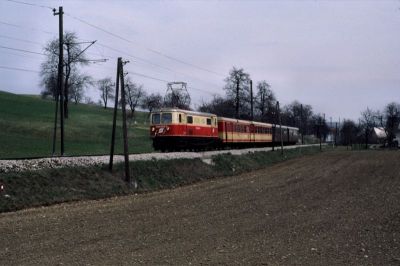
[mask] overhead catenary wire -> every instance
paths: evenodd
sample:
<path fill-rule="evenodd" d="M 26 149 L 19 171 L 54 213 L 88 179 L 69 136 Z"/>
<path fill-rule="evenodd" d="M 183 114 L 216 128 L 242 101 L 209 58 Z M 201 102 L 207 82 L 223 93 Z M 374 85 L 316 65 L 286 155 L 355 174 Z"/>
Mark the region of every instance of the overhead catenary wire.
<path fill-rule="evenodd" d="M 173 57 L 154 49 L 146 47 L 143 48 L 145 49 L 160 56 L 162 56 L 173 61 L 175 61 L 200 70 L 220 76 L 224 76 L 224 75 L 197 65 L 187 62 L 177 58 Z M 119 35 L 104 29 L 104 28 L 95 25 L 71 14 L 65 13 L 65 15 L 70 17 L 82 23 L 101 31 L 119 39 L 134 45 L 141 45 Z"/>
<path fill-rule="evenodd" d="M 16 24 L 6 22 L 2 21 L 0 21 L 0 24 L 12 27 L 21 28 L 27 30 L 40 32 L 45 33 L 51 35 L 55 35 L 55 33 L 31 27 L 28 27 Z"/>
<path fill-rule="evenodd" d="M 53 7 L 42 5 L 31 3 L 26 2 L 22 1 L 14 0 L 6 0 L 6 1 L 14 3 L 26 5 L 42 8 L 53 10 Z"/>
<path fill-rule="evenodd" d="M 181 72 L 172 69 L 152 62 L 150 61 L 114 48 L 107 45 L 101 43 L 97 43 L 98 45 L 113 51 L 124 54 L 132 58 L 137 60 L 162 69 L 178 74 L 182 75 L 187 76 L 192 79 L 197 79 Z M 55 33 L 44 31 L 39 29 L 27 27 L 19 25 L 6 22 L 0 21 L 0 24 L 4 24 L 4 25 L 42 32 L 53 35 Z M 168 83 L 169 81 L 141 73 L 135 72 L 130 71 L 131 74 L 145 78 L 154 80 L 165 83 Z M 20 52 L 35 54 L 40 55 L 46 55 L 46 54 L 28 50 L 2 46 L 0 44 L 0 48 L 12 50 Z M 39 43 L 27 40 L 15 38 L 10 36 L 0 35 L 0 37 L 6 38 L 18 41 L 23 41 L 23 42 L 39 44 Z M 24 71 L 28 72 L 41 73 L 38 71 L 8 67 L 3 67 L 3 69 L 16 70 Z M 209 91 L 189 86 L 188 88 L 202 92 L 211 95 L 217 95 Z M 112 35 L 117 38 L 120 38 L 121 36 L 114 34 L 110 32 L 106 31 L 108 33 Z M 97 28 L 100 30 L 105 31 L 102 29 L 94 25 L 90 24 L 90 26 Z M 126 41 L 132 44 L 135 44 L 129 40 L 121 37 Z M 162 53 L 155 50 L 151 51 L 155 53 L 162 54 Z M 171 60 L 175 60 L 177 58 L 170 57 Z M 183 64 L 187 64 L 187 62 L 182 61 Z M 205 71 L 210 72 L 206 69 L 201 69 Z M 168 55 L 162 55 L 168 57 Z M 198 79 L 200 81 L 203 80 Z"/>
<path fill-rule="evenodd" d="M 0 69 L 12 70 L 19 71 L 29 72 L 36 73 L 40 73 L 40 71 L 33 70 L 21 68 L 11 67 L 5 66 L 1 66 L 0 64 Z"/>
<path fill-rule="evenodd" d="M 120 54 L 123 54 L 135 60 L 137 60 L 147 64 L 153 66 L 166 70 L 172 73 L 175 73 L 181 75 L 186 76 L 191 79 L 194 79 L 202 82 L 206 82 L 200 79 L 199 79 L 185 73 L 174 70 L 168 67 L 157 64 L 145 59 L 131 54 L 118 49 L 116 49 L 108 45 L 106 45 L 102 43 L 96 42 L 96 45 L 98 45 L 107 49 L 111 50 Z M 55 33 L 48 32 L 37 29 L 27 27 L 20 25 L 0 21 L 0 24 L 4 24 L 10 26 L 27 29 L 28 30 L 34 30 L 43 32 L 48 33 L 54 35 Z M 111 58 L 118 58 L 116 57 L 110 56 L 106 56 L 106 57 Z M 19 40 L 23 41 L 30 42 L 29 41 L 21 39 Z M 208 92 L 206 93 L 210 93 L 212 92 Z"/>
<path fill-rule="evenodd" d="M 199 82 L 209 83 L 207 82 L 202 80 L 194 77 L 185 73 L 177 71 L 167 67 L 157 64 L 154 63 L 150 61 L 139 57 L 128 53 L 111 47 L 100 43 L 95 43 L 98 45 L 111 50 L 127 56 L 132 58 L 133 59 L 141 61 L 152 66 L 154 66 L 168 71 L 172 73 L 178 74 L 184 76 L 185 76 L 191 79 L 201 81 Z"/>
<path fill-rule="evenodd" d="M 157 64 L 145 59 L 131 54 L 118 49 L 116 49 L 110 46 L 103 43 L 95 42 L 97 43 L 95 44 L 100 46 L 118 53 L 123 54 L 135 60 L 137 60 L 147 64 L 153 66 L 169 71 L 169 72 L 181 75 L 186 76 L 191 79 L 194 79 L 202 82 L 206 82 L 202 80 L 194 77 L 193 77 L 185 73 L 174 70 L 168 67 Z M 39 29 L 31 28 L 20 25 L 0 21 L 0 24 L 21 28 L 29 30 L 32 30 L 39 31 L 54 35 L 56 33 L 47 32 Z M 215 95 L 216 94 L 209 91 L 203 90 L 206 93 L 213 95 Z M 30 42 L 32 42 L 27 40 L 19 39 L 21 41 Z M 107 56 L 105 57 L 112 58 L 117 58 L 112 56 Z M 93 25 L 93 27 L 98 27 L 94 25 Z M 103 30 L 100 28 L 99 26 L 99 30 Z M 110 32 L 110 34 L 114 35 L 114 34 Z M 200 89 L 196 89 L 199 90 L 200 92 Z M 4 36 L 7 37 L 9 36 Z M 130 40 L 125 40 L 128 41 Z"/>
<path fill-rule="evenodd" d="M 27 50 L 23 49 L 14 48 L 0 45 L 1 50 L 2 49 L 6 49 L 16 51 L 27 53 L 35 54 L 39 55 L 43 55 L 45 56 L 46 54 L 38 52 L 32 51 Z"/>
<path fill-rule="evenodd" d="M 147 75 L 141 73 L 130 71 L 128 69 L 128 73 L 134 75 L 157 81 L 164 82 L 162 83 L 167 83 L 171 81 L 169 81 L 162 79 L 161 79 Z M 216 93 L 212 93 L 208 91 L 200 89 L 195 87 L 190 86 L 187 88 L 199 91 L 212 95 L 216 95 Z"/>
<path fill-rule="evenodd" d="M 36 42 L 29 40 L 18 38 L 13 37 L 5 35 L 0 34 L 0 38 L 2 38 L 16 41 L 28 43 L 39 45 L 43 45 L 42 43 Z"/>

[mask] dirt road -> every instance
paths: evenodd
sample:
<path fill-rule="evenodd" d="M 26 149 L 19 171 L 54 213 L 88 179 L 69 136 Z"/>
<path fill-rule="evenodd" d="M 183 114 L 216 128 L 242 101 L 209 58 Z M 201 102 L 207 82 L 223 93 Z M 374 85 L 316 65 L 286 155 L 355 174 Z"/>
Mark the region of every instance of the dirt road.
<path fill-rule="evenodd" d="M 94 265 L 146 264 L 155 265 L 243 264 L 274 265 L 400 265 L 400 152 L 373 151 L 369 152 L 327 152 L 320 155 L 301 158 L 281 163 L 266 169 L 238 176 L 209 181 L 168 191 L 103 200 L 66 204 L 0 215 L 0 265 L 69 265 L 73 264 Z"/>

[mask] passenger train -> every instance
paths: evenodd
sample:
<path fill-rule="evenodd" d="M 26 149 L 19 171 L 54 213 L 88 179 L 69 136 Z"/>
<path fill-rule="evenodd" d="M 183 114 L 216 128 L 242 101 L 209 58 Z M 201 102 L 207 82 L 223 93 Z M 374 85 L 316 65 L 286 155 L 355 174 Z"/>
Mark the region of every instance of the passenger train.
<path fill-rule="evenodd" d="M 216 149 L 228 147 L 233 148 L 264 146 L 272 145 L 274 140 L 276 146 L 281 143 L 281 134 L 284 145 L 288 145 L 297 144 L 299 137 L 298 128 L 292 127 L 275 125 L 267 123 L 220 117 L 210 113 L 205 113 L 172 108 L 166 108 L 152 112 L 150 116 L 150 136 L 153 142 L 153 146 L 155 150 L 166 151 L 182 150 L 191 149 L 195 150 L 204 149 Z M 275 138 L 273 136 L 275 130 Z"/>

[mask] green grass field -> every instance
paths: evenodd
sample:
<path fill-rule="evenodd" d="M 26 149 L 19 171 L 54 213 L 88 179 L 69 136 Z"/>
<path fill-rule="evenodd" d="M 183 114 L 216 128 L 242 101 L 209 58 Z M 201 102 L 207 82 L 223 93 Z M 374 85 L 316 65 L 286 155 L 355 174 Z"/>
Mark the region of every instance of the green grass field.
<path fill-rule="evenodd" d="M 52 142 L 54 122 L 54 113 L 55 105 L 54 101 L 48 100 L 44 100 L 37 96 L 33 96 L 17 95 L 0 91 L 0 159 L 11 158 L 51 156 L 52 150 Z M 109 153 L 112 127 L 113 109 L 105 109 L 99 106 L 92 106 L 81 104 L 76 105 L 71 102 L 69 118 L 65 123 L 65 155 L 74 155 L 105 154 Z M 128 126 L 129 148 L 129 153 L 139 153 L 152 152 L 151 142 L 149 138 L 148 123 L 148 113 L 136 112 L 136 124 L 131 121 Z M 119 112 L 118 116 L 116 142 L 116 153 L 123 153 L 121 113 Z M 60 131 L 58 127 L 56 152 L 59 154 L 59 135 Z"/>

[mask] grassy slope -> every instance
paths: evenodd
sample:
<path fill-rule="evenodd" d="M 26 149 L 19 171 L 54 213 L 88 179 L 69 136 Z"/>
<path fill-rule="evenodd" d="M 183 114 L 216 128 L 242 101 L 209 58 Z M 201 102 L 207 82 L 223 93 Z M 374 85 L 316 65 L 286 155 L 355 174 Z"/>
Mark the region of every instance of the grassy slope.
<path fill-rule="evenodd" d="M 54 111 L 55 105 L 53 101 L 47 100 L 43 100 L 35 96 L 27 96 L 17 95 L 0 91 L 0 158 L 34 157 L 37 156 L 50 156 L 52 149 L 52 136 L 54 121 Z M 101 154 L 109 153 L 112 124 L 112 110 L 99 107 L 80 104 L 70 104 L 70 119 L 66 120 L 65 129 L 65 149 L 66 155 Z M 130 153 L 152 152 L 151 143 L 148 136 L 148 126 L 143 123 L 147 120 L 147 114 L 143 113 L 136 113 L 137 125 L 129 124 L 129 149 Z M 121 122 L 119 119 L 118 124 L 116 140 L 116 153 L 122 153 L 122 137 Z"/>

